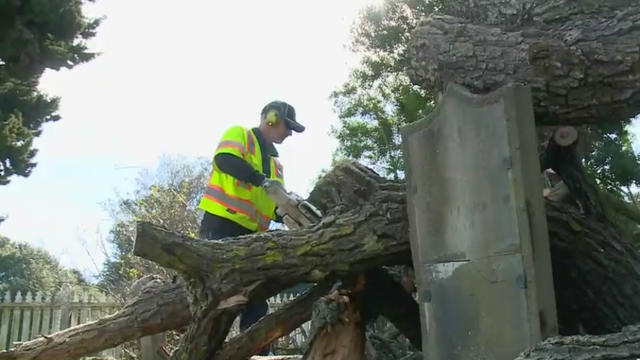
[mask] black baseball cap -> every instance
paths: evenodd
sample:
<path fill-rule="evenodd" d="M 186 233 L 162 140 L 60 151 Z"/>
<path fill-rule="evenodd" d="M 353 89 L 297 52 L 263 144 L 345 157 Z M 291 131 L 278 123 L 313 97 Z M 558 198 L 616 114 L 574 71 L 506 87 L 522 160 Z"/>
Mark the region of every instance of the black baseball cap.
<path fill-rule="evenodd" d="M 296 121 L 296 115 L 294 107 L 284 101 L 280 101 L 276 100 L 269 103 L 262 109 L 261 114 L 263 116 L 267 114 L 267 112 L 273 109 L 277 110 L 285 120 L 289 128 L 294 131 L 300 133 L 304 131 L 305 127 Z"/>

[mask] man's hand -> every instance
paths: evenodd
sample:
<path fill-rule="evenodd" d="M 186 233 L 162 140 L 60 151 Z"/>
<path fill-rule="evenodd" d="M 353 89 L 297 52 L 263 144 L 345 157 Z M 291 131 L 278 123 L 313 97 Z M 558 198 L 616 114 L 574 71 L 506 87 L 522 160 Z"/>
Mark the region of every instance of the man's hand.
<path fill-rule="evenodd" d="M 279 181 L 271 179 L 266 178 L 261 184 L 263 188 L 265 188 L 268 194 L 270 191 L 268 190 L 277 189 L 279 188 L 284 190 L 283 186 Z"/>
<path fill-rule="evenodd" d="M 266 193 L 275 203 L 278 207 L 282 206 L 288 202 L 288 196 L 286 191 L 283 185 L 279 181 L 271 179 L 266 179 L 262 182 L 262 186 Z"/>

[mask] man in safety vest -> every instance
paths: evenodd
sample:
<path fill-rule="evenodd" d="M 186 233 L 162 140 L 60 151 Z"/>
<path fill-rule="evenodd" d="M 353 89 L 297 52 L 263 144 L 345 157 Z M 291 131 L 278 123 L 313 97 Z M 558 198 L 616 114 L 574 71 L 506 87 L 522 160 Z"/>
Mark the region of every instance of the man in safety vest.
<path fill-rule="evenodd" d="M 233 126 L 226 131 L 219 143 L 213 159 L 213 170 L 199 206 L 205 212 L 200 227 L 200 238 L 213 240 L 238 236 L 267 230 L 271 220 L 276 220 L 275 203 L 268 196 L 262 186 L 269 186 L 271 182 L 277 182 L 284 186 L 282 166 L 277 158 L 278 154 L 273 144 L 280 144 L 294 131 L 300 133 L 306 128 L 296 121 L 295 109 L 284 101 L 272 101 L 262 109 L 259 127 L 249 129 L 239 126 Z M 258 303 L 250 303 L 241 315 L 240 327 L 243 331 L 266 314 L 268 310 L 267 302 L 263 301 Z"/>

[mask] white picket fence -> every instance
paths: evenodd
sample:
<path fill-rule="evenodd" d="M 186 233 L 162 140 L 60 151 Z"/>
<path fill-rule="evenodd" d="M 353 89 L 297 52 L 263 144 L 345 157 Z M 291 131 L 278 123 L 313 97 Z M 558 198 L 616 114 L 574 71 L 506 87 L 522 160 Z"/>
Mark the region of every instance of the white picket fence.
<path fill-rule="evenodd" d="M 54 296 L 38 292 L 33 295 L 30 291 L 23 295 L 18 291 L 14 298 L 8 290 L 2 298 L 0 305 L 0 350 L 7 350 L 12 347 L 18 342 L 23 342 L 51 333 L 101 318 L 117 311 L 121 306 L 103 294 L 95 294 L 72 292 L 62 292 Z M 116 358 L 121 356 L 121 347 L 102 351 L 100 356 L 110 356 Z"/>
<path fill-rule="evenodd" d="M 64 329 L 98 319 L 111 314 L 119 310 L 121 305 L 103 294 L 90 294 L 86 292 L 76 292 L 68 291 L 52 296 L 38 292 L 34 294 L 28 292 L 24 295 L 19 292 L 13 297 L 9 291 L 5 293 L 0 304 L 0 350 L 7 350 L 12 347 L 18 342 L 23 342 Z M 301 349 L 306 341 L 311 322 L 307 322 L 287 336 L 278 339 L 272 346 L 273 351 L 283 351 Z M 267 300 L 270 314 L 295 298 L 297 294 L 279 294 Z M 97 355 L 119 359 L 123 355 L 121 346 L 106 350 Z M 232 327 L 228 339 L 239 334 L 239 317 Z"/>

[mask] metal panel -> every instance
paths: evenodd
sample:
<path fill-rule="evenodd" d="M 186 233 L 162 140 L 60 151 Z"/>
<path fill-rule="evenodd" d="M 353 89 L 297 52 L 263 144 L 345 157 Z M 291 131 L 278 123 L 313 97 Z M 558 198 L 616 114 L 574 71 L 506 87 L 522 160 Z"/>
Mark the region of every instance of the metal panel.
<path fill-rule="evenodd" d="M 422 316 L 424 354 L 426 359 L 512 359 L 523 350 L 544 338 L 557 333 L 557 326 L 547 231 L 539 175 L 533 115 L 529 88 L 512 84 L 487 95 L 473 95 L 460 86 L 451 85 L 448 89 L 437 109 L 429 118 L 407 126 L 402 130 L 407 182 L 407 199 L 413 261 L 417 276 Z"/>
<path fill-rule="evenodd" d="M 427 336 L 423 342 L 423 347 L 433 359 L 513 359 L 515 355 L 529 346 L 530 337 L 527 312 L 526 283 L 521 257 L 518 253 L 471 261 L 463 261 L 424 265 L 419 276 L 420 298 Z"/>

